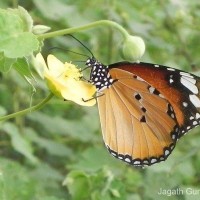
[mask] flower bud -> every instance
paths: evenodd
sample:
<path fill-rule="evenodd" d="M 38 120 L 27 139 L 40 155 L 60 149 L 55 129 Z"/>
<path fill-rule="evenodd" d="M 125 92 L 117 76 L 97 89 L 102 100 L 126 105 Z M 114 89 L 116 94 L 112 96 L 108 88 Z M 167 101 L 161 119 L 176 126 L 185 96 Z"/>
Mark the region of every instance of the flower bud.
<path fill-rule="evenodd" d="M 142 38 L 137 36 L 130 36 L 126 38 L 125 39 L 122 45 L 123 45 L 121 51 L 122 56 L 125 60 L 130 61 L 137 61 L 141 58 L 145 51 L 145 44 Z"/>
<path fill-rule="evenodd" d="M 33 25 L 32 32 L 37 35 L 46 33 L 47 32 L 51 29 L 50 27 L 43 25 L 35 25 L 34 27 Z"/>

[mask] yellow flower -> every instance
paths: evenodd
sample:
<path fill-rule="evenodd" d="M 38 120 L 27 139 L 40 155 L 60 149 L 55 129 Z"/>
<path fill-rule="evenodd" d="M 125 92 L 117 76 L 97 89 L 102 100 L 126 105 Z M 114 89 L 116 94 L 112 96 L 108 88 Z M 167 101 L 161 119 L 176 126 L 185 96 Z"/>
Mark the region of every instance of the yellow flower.
<path fill-rule="evenodd" d="M 62 98 L 66 100 L 69 100 L 81 105 L 86 106 L 92 106 L 96 103 L 96 99 L 92 99 L 94 94 L 96 93 L 96 87 L 93 85 L 85 81 L 79 80 L 82 76 L 82 74 L 78 68 L 74 65 L 70 63 L 64 62 L 66 63 L 63 63 L 54 56 L 50 54 L 47 58 L 47 65 L 45 62 L 43 57 L 40 53 L 36 55 L 37 69 L 37 70 L 41 77 L 45 79 L 47 82 L 47 84 L 52 93 L 53 93 L 57 96 Z"/>

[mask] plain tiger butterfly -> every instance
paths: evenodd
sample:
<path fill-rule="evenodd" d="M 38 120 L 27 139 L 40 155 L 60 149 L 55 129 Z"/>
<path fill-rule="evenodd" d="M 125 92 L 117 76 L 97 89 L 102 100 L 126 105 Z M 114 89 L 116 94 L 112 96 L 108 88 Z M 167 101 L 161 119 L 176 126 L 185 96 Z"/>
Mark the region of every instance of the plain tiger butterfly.
<path fill-rule="evenodd" d="M 98 99 L 97 98 L 103 138 L 106 146 L 109 151 L 113 156 L 134 166 L 138 166 L 151 165 L 166 160 L 174 148 L 178 139 L 190 130 L 200 124 L 200 96 L 199 92 L 200 86 L 200 78 L 192 74 L 172 68 L 155 64 L 146 63 L 140 62 L 141 63 L 120 62 L 105 66 L 93 57 L 86 60 L 86 66 L 91 67 L 90 82 L 96 86 Z"/>
<path fill-rule="evenodd" d="M 177 140 L 193 128 L 200 124 L 200 78 L 190 73 L 162 65 L 140 62 L 130 63 L 132 62 L 119 62 L 107 66 L 96 60 L 91 51 L 81 42 L 71 35 L 76 40 L 80 43 L 91 53 L 92 57 L 87 59 L 86 66 L 91 69 L 89 81 L 96 86 L 97 92 L 97 99 L 103 138 L 105 144 L 109 152 L 115 157 L 134 166 L 148 166 L 166 160 L 175 147 Z"/>

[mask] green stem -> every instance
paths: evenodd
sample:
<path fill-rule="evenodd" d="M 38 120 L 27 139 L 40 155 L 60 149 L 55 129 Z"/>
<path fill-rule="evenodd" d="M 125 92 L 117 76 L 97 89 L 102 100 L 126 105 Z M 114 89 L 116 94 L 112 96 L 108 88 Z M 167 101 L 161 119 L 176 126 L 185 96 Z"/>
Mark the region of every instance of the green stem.
<path fill-rule="evenodd" d="M 93 22 L 82 26 L 71 28 L 61 30 L 47 33 L 36 36 L 39 38 L 37 39 L 46 39 L 52 37 L 61 36 L 67 34 L 69 34 L 77 32 L 88 29 L 93 28 L 97 27 L 95 26 L 100 26 L 105 25 L 112 26 L 120 31 L 124 38 L 125 38 L 129 35 L 128 33 L 122 26 L 115 22 L 108 20 L 102 20 L 94 22 Z"/>
<path fill-rule="evenodd" d="M 24 115 L 28 113 L 30 113 L 34 111 L 38 110 L 44 106 L 53 96 L 54 96 L 51 92 L 45 99 L 38 104 L 34 106 L 18 112 L 14 113 L 1 117 L 0 116 L 0 121 L 4 121 L 12 118 L 18 117 Z"/>

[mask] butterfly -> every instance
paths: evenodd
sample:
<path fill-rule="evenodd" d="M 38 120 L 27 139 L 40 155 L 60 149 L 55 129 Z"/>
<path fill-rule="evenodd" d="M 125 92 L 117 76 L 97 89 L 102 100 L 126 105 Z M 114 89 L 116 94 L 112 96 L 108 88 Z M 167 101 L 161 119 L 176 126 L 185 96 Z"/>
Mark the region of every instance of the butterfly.
<path fill-rule="evenodd" d="M 93 57 L 86 60 L 86 65 L 91 68 L 90 77 L 90 82 L 97 87 L 97 99 L 103 138 L 105 145 L 110 153 L 115 157 L 134 166 L 148 166 L 166 160 L 175 147 L 177 140 L 190 130 L 200 124 L 200 78 L 190 73 L 169 67 L 155 64 L 140 62 L 130 63 L 132 62 L 119 62 L 106 66 Z"/>

